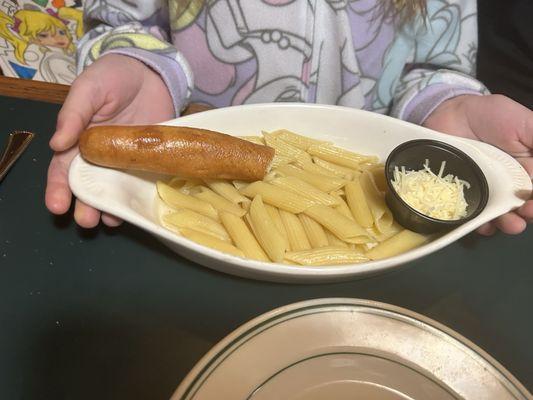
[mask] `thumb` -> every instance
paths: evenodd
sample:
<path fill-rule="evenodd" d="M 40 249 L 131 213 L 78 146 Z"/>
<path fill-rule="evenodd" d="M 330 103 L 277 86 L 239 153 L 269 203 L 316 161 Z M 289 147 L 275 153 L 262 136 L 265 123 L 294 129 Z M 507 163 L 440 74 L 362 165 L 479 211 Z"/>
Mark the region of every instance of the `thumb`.
<path fill-rule="evenodd" d="M 103 102 L 97 86 L 82 74 L 72 85 L 63 106 L 58 115 L 56 130 L 49 143 L 52 150 L 59 152 L 64 151 L 72 147 L 76 144 L 81 133 L 90 123 L 94 115 L 100 108 Z"/>

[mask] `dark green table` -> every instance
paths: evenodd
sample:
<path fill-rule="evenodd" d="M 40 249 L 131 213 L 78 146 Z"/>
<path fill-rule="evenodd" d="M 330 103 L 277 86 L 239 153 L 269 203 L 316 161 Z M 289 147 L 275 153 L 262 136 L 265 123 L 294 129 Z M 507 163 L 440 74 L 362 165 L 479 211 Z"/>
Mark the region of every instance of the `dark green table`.
<path fill-rule="evenodd" d="M 0 399 L 167 399 L 187 372 L 211 346 L 244 322 L 275 307 L 310 298 L 342 296 L 378 300 L 410 309 L 443 323 L 473 341 L 507 367 L 529 390 L 533 392 L 533 262 L 533 228 L 518 237 L 497 236 L 487 239 L 473 235 L 434 254 L 411 264 L 406 270 L 378 277 L 339 284 L 301 286 L 265 283 L 231 277 L 196 265 L 174 254 L 147 233 L 127 224 L 115 230 L 100 228 L 86 232 L 76 227 L 70 215 L 58 218 L 48 214 L 43 201 L 47 166 L 52 154 L 47 146 L 59 106 L 0 97 L 2 136 L 15 129 L 28 129 L 38 134 L 0 186 Z"/>

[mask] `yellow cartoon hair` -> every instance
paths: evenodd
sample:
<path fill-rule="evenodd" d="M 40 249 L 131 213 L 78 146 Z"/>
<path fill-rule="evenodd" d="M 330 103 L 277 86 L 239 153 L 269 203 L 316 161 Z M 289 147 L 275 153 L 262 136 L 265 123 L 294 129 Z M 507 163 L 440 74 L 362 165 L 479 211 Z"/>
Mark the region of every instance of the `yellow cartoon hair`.
<path fill-rule="evenodd" d="M 14 15 L 13 19 L 0 11 L 0 36 L 7 40 L 14 46 L 16 59 L 21 63 L 26 64 L 24 56 L 26 50 L 29 44 L 36 39 L 37 35 L 42 32 L 51 32 L 53 35 L 59 29 L 63 30 L 69 41 L 67 52 L 71 54 L 75 52 L 75 46 L 72 41 L 72 37 L 69 31 L 65 25 L 61 20 L 41 11 L 29 10 L 19 10 Z M 16 18 L 20 21 L 18 28 L 18 36 L 11 30 L 9 26 L 14 26 Z M 41 46 L 42 52 L 49 51 L 45 46 Z"/>
<path fill-rule="evenodd" d="M 58 9 L 58 16 L 65 20 L 70 20 L 76 22 L 76 31 L 75 31 L 77 39 L 81 38 L 84 32 L 83 23 L 83 12 L 79 9 L 68 7 L 62 7 Z"/>
<path fill-rule="evenodd" d="M 0 12 L 0 36 L 9 42 L 14 46 L 15 50 L 15 57 L 24 64 L 24 53 L 28 44 L 28 43 L 15 34 L 11 31 L 10 26 L 14 26 L 14 20 L 10 17 L 1 11 Z"/>

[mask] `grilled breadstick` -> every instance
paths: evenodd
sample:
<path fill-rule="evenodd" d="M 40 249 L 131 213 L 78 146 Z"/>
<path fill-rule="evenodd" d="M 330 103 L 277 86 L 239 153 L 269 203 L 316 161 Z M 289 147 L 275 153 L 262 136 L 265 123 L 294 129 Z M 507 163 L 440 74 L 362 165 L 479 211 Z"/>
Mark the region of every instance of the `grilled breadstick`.
<path fill-rule="evenodd" d="M 254 181 L 261 180 L 268 171 L 275 152 L 273 148 L 256 144 L 228 135 L 213 131 L 197 128 L 156 125 L 144 126 L 94 126 L 82 133 L 79 142 L 80 153 L 84 159 L 95 164 L 107 167 L 148 171 L 185 177 L 209 179 L 228 179 Z"/>

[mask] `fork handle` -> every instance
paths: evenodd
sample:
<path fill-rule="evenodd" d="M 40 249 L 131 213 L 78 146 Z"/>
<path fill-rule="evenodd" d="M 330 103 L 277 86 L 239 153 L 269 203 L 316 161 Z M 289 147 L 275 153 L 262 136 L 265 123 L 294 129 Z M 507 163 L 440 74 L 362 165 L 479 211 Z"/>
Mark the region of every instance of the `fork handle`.
<path fill-rule="evenodd" d="M 24 131 L 16 131 L 9 134 L 5 150 L 0 160 L 0 182 L 1 182 L 11 167 L 18 158 L 27 147 L 34 136 L 34 134 L 30 132 Z"/>

